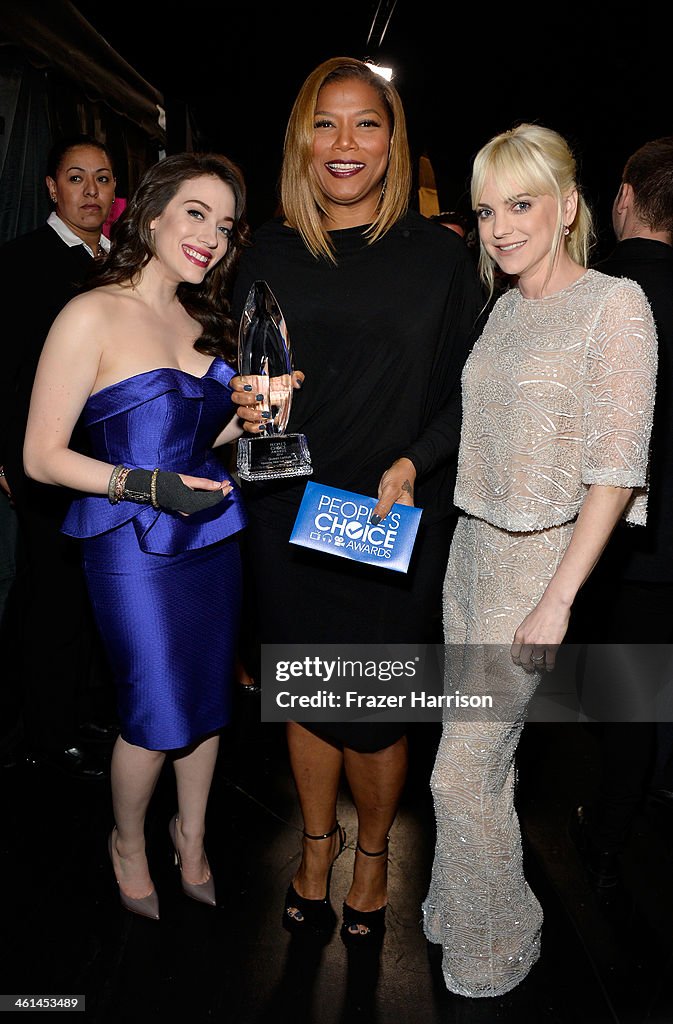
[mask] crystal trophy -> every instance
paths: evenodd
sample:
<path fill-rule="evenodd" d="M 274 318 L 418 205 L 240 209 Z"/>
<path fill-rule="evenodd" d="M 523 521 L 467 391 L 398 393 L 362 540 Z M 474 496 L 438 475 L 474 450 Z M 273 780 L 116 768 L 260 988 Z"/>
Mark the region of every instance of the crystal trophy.
<path fill-rule="evenodd" d="M 240 322 L 238 345 L 238 373 L 247 378 L 259 398 L 257 407 L 269 415 L 264 422 L 264 432 L 255 437 L 245 434 L 238 440 L 237 457 L 237 471 L 242 480 L 261 481 L 311 475 L 313 471 L 306 436 L 300 433 L 286 433 L 292 398 L 292 360 L 289 340 L 283 314 L 267 282 L 259 279 L 250 288 Z"/>

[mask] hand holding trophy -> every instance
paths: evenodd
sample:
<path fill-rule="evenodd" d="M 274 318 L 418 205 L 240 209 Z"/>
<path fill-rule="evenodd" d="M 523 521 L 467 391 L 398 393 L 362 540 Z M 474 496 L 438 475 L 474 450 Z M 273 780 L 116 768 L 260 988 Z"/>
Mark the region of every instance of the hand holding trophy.
<path fill-rule="evenodd" d="M 286 434 L 290 413 L 293 387 L 291 350 L 285 322 L 278 303 L 266 282 L 260 279 L 251 285 L 242 314 L 239 333 L 238 371 L 252 386 L 258 398 L 258 408 L 266 415 L 263 435 L 252 437 L 244 436 L 238 440 L 237 459 L 237 471 L 242 480 L 257 481 L 312 475 L 312 466 L 305 434 Z"/>

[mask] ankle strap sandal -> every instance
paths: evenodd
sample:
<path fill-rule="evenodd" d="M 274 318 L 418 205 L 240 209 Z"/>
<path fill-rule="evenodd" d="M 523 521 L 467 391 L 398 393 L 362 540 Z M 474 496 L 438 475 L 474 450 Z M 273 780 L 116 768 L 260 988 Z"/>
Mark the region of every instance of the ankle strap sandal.
<path fill-rule="evenodd" d="M 283 914 L 283 927 L 293 935 L 317 935 L 331 932 L 336 923 L 336 915 L 330 903 L 329 895 L 332 871 L 334 864 L 345 848 L 346 842 L 346 832 L 338 822 L 328 833 L 314 835 L 303 831 L 303 837 L 312 841 L 320 841 L 328 839 L 338 833 L 339 837 L 339 847 L 330 865 L 327 877 L 325 896 L 321 899 L 309 899 L 300 895 L 295 888 L 294 883 L 290 883 L 286 893 Z"/>
<path fill-rule="evenodd" d="M 387 904 L 372 911 L 362 911 L 354 908 L 344 901 L 343 906 L 343 920 L 340 932 L 342 940 L 347 947 L 354 948 L 370 948 L 382 941 L 385 930 L 385 917 Z M 356 845 L 356 851 L 367 857 L 374 858 L 387 856 L 388 852 L 389 837 L 386 837 L 386 845 L 382 850 L 371 852 L 364 849 L 358 841 Z"/>

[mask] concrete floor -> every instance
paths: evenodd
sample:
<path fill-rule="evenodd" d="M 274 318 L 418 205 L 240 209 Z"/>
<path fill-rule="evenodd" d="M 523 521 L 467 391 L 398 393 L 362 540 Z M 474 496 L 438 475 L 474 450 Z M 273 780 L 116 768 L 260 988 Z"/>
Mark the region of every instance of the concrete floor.
<path fill-rule="evenodd" d="M 167 823 L 175 804 L 171 774 L 162 775 L 148 818 L 148 851 L 161 902 L 161 922 L 150 922 L 121 910 L 105 847 L 112 817 L 108 783 L 75 781 L 43 768 L 13 767 L 0 771 L 4 828 L 0 846 L 4 949 L 0 962 L 0 993 L 85 994 L 86 1012 L 71 1019 L 95 1022 L 144 1022 L 169 1019 L 227 1024 L 477 1024 L 494 1021 L 524 1024 L 670 1024 L 673 1020 L 671 996 L 673 881 L 672 874 L 673 812 L 646 803 L 624 862 L 624 885 L 608 900 L 598 898 L 588 884 L 565 828 L 573 804 L 586 800 L 596 773 L 596 753 L 591 735 L 582 725 L 527 724 L 519 753 L 519 801 L 528 877 L 545 910 L 542 959 L 520 987 L 501 999 L 468 1000 L 449 995 L 442 980 L 440 949 L 425 942 L 419 909 L 427 887 L 434 839 L 434 822 L 428 780 L 440 727 L 417 724 L 410 733 L 411 771 L 390 845 L 390 900 L 385 941 L 380 956 L 348 956 L 337 932 L 324 948 L 296 946 L 280 925 L 284 892 L 298 864 L 301 824 L 286 756 L 283 727 L 259 723 L 257 705 L 247 697 L 238 701 L 235 721 L 225 732 L 209 809 L 207 845 L 220 900 L 214 911 L 181 895 L 168 840 Z M 353 851 L 348 849 L 335 865 L 331 898 L 337 910 L 349 885 Z M 355 835 L 353 808 L 344 790 L 339 813 L 353 846 Z"/>

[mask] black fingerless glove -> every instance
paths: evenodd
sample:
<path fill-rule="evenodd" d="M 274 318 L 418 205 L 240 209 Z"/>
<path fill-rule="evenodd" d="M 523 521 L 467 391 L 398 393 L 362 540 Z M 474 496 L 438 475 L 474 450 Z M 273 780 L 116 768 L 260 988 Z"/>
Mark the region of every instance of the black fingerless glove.
<path fill-rule="evenodd" d="M 177 473 L 165 471 L 160 471 L 157 476 L 156 487 L 156 498 L 158 506 L 165 510 L 187 513 L 193 513 L 215 505 L 221 501 L 225 496 L 222 490 L 208 491 L 197 491 L 190 488 L 183 482 Z M 142 473 L 149 471 L 136 470 L 129 474 L 129 479 L 134 472 Z"/>
<path fill-rule="evenodd" d="M 149 504 L 158 509 L 189 514 L 211 507 L 221 501 L 225 496 L 222 490 L 208 491 L 196 491 L 189 488 L 175 472 L 139 469 L 128 470 L 122 466 L 117 466 L 111 475 L 108 491 L 108 497 L 111 503 L 115 504 L 122 500 L 143 504 Z"/>

